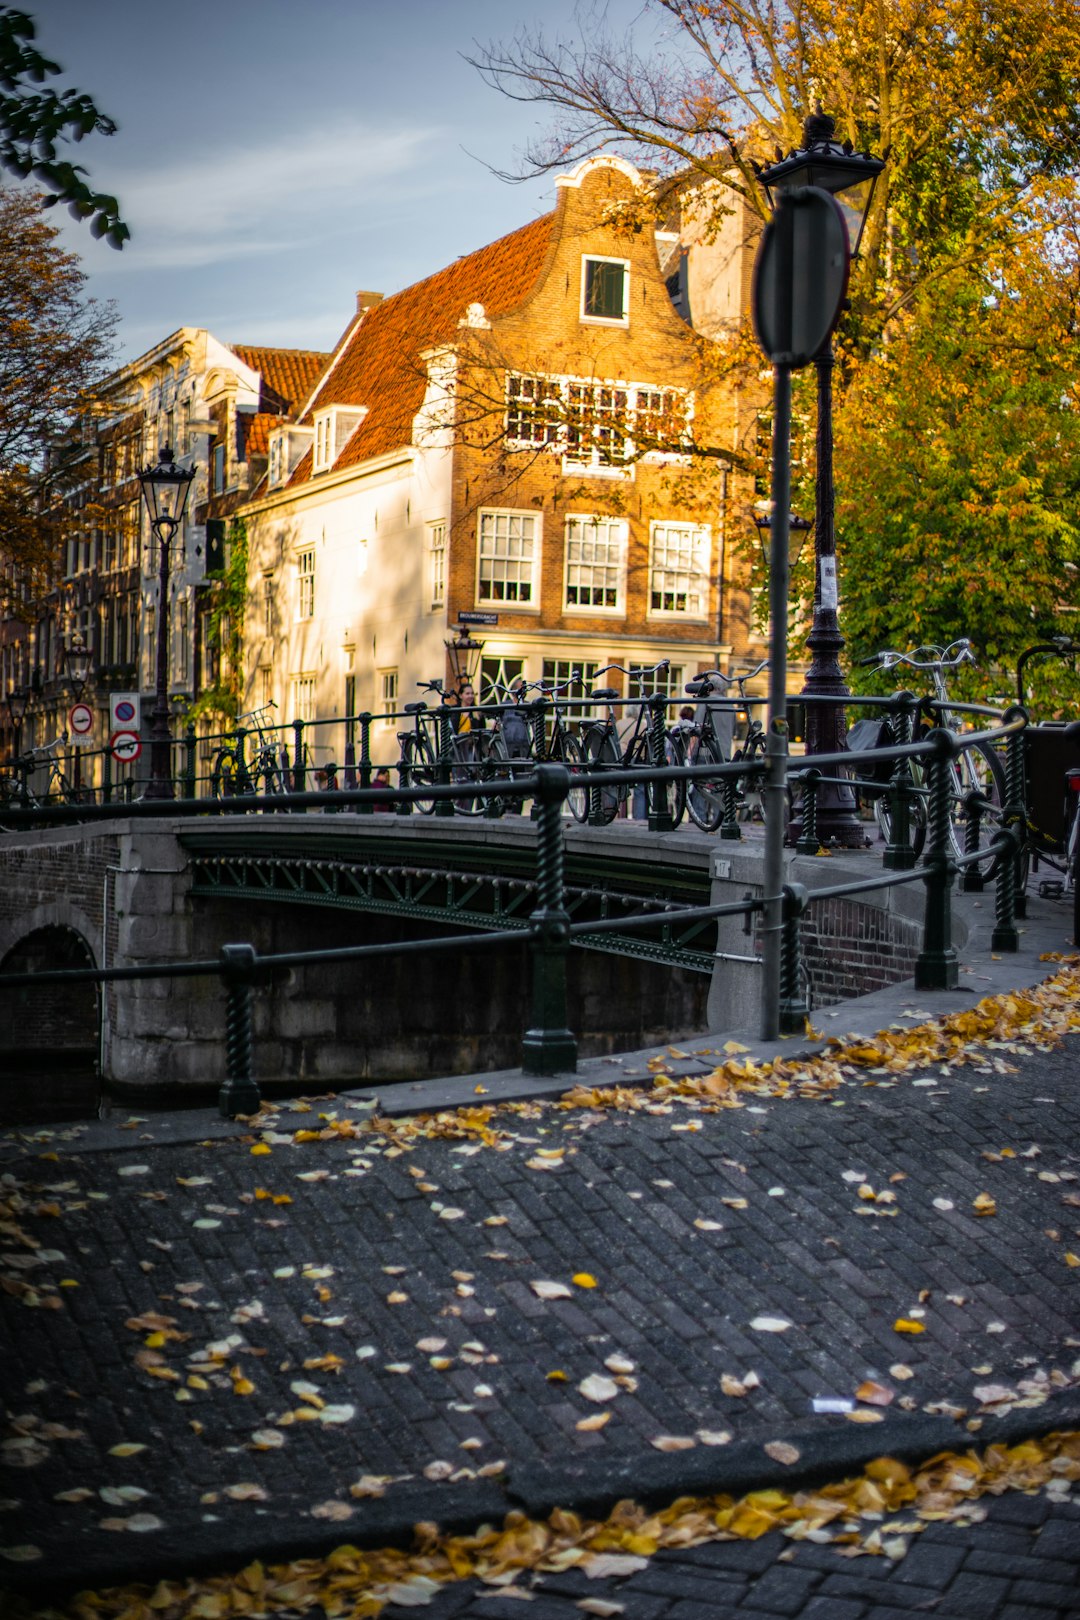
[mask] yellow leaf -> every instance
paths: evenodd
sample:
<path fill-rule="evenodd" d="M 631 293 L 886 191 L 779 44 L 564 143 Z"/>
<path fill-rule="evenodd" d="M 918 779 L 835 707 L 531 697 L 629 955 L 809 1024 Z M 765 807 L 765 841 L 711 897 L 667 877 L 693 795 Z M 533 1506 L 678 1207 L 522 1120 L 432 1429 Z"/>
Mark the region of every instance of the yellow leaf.
<path fill-rule="evenodd" d="M 60 1280 L 59 1285 L 62 1288 L 76 1288 L 81 1285 L 74 1279 L 66 1278 Z"/>
<path fill-rule="evenodd" d="M 973 1207 L 977 1215 L 983 1217 L 996 1215 L 997 1209 L 995 1200 L 988 1193 L 981 1193 L 973 1200 Z"/>
<path fill-rule="evenodd" d="M 1072 1267 L 1080 1267 L 1080 1256 L 1068 1250 L 1064 1255 L 1064 1259 L 1067 1266 Z"/>
<path fill-rule="evenodd" d="M 574 1275 L 572 1278 L 573 1283 L 577 1286 L 584 1289 L 591 1289 L 597 1286 L 596 1279 L 590 1274 L 582 1272 Z"/>
<path fill-rule="evenodd" d="M 156 1331 L 147 1335 L 144 1340 L 146 1347 L 155 1349 L 162 1347 L 166 1342 L 166 1336 L 164 1332 L 160 1331 Z"/>
<path fill-rule="evenodd" d="M 308 1129 L 300 1129 L 294 1133 L 293 1140 L 298 1143 L 315 1141 L 320 1140 L 321 1132 L 316 1130 Z"/>
<path fill-rule="evenodd" d="M 257 1143 L 251 1147 L 250 1152 L 252 1156 L 259 1156 L 268 1155 L 272 1152 L 269 1145 L 265 1143 Z"/>
<path fill-rule="evenodd" d="M 894 1323 L 894 1331 L 899 1333 L 914 1334 L 919 1334 L 925 1332 L 925 1325 L 920 1322 L 909 1319 L 899 1318 Z"/>
<path fill-rule="evenodd" d="M 601 1412 L 589 1416 L 578 1421 L 575 1426 L 578 1431 L 590 1432 L 602 1429 L 610 1420 L 611 1412 Z"/>
<path fill-rule="evenodd" d="M 558 1382 L 563 1382 L 567 1381 L 567 1374 L 562 1369 L 554 1369 L 546 1375 L 547 1381 Z"/>

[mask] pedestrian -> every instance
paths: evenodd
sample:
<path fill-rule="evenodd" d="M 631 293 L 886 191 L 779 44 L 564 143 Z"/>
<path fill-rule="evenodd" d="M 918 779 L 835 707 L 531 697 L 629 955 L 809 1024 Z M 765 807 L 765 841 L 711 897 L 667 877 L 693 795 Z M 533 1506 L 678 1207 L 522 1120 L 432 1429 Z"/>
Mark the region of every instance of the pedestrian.
<path fill-rule="evenodd" d="M 376 770 L 370 784 L 372 789 L 389 789 L 393 786 L 390 780 L 389 768 L 382 764 Z M 392 813 L 395 807 L 391 802 L 385 799 L 376 799 L 373 808 L 376 813 Z"/>

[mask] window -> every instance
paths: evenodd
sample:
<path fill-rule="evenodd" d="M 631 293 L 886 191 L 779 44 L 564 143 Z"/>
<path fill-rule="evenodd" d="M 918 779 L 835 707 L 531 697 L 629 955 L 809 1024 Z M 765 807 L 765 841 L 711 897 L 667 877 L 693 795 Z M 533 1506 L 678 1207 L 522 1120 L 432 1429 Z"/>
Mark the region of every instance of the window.
<path fill-rule="evenodd" d="M 565 584 L 564 599 L 567 609 L 609 612 L 625 612 L 624 588 L 627 528 L 626 521 L 607 517 L 589 517 L 569 516 L 566 521 Z"/>
<path fill-rule="evenodd" d="M 333 434 L 333 421 L 331 413 L 325 413 L 316 418 L 313 460 L 313 472 L 319 472 L 329 468 L 334 458 L 332 454 Z"/>
<path fill-rule="evenodd" d="M 330 470 L 348 441 L 367 413 L 366 407 L 355 407 L 349 408 L 335 407 L 318 413 L 315 418 L 313 458 L 312 469 L 314 473 Z"/>
<path fill-rule="evenodd" d="M 596 681 L 599 665 L 597 661 L 573 661 L 544 659 L 542 667 L 542 678 L 545 683 L 555 686 L 562 686 L 576 675 L 580 675 L 580 681 L 576 681 L 566 694 L 567 699 L 574 694 L 586 700 Z M 594 708 L 586 702 L 568 704 L 566 712 L 568 718 L 576 720 L 587 720 L 593 718 Z"/>
<path fill-rule="evenodd" d="M 270 437 L 269 445 L 267 483 L 271 489 L 283 483 L 286 475 L 286 460 L 287 440 L 285 434 L 277 434 Z"/>
<path fill-rule="evenodd" d="M 224 445 L 216 445 L 213 449 L 211 455 L 212 493 L 216 495 L 223 493 L 225 486 L 226 462 L 226 453 Z"/>
<path fill-rule="evenodd" d="M 648 697 L 655 694 L 660 694 L 673 700 L 685 701 L 684 684 L 684 667 L 669 665 L 667 671 L 645 672 L 638 678 L 631 682 L 631 691 L 635 697 Z"/>
<path fill-rule="evenodd" d="M 505 701 L 506 695 L 514 680 L 524 676 L 524 659 L 512 657 L 490 657 L 482 659 L 480 666 L 478 696 L 481 703 Z"/>
<path fill-rule="evenodd" d="M 446 597 L 446 522 L 437 522 L 429 525 L 430 570 L 430 582 L 431 586 L 430 605 L 433 610 L 444 606 Z"/>
<path fill-rule="evenodd" d="M 179 660 L 178 677 L 181 683 L 186 684 L 189 678 L 190 624 L 190 605 L 188 599 L 182 599 L 179 604 Z"/>
<path fill-rule="evenodd" d="M 299 675 L 292 678 L 290 684 L 290 691 L 292 711 L 292 719 L 307 722 L 315 719 L 315 699 L 316 677 L 312 675 Z"/>
<path fill-rule="evenodd" d="M 314 618 L 315 587 L 315 551 L 313 546 L 298 552 L 297 559 L 298 605 L 297 609 L 298 619 Z"/>
<path fill-rule="evenodd" d="M 651 536 L 650 594 L 649 613 L 702 619 L 707 616 L 709 579 L 708 571 L 711 535 L 709 527 L 675 523 L 653 523 Z"/>
<path fill-rule="evenodd" d="M 396 708 L 398 700 L 399 684 L 398 669 L 385 669 L 379 672 L 379 686 L 381 705 L 385 712 L 391 712 Z"/>
<path fill-rule="evenodd" d="M 685 458 L 692 398 L 685 390 L 635 383 L 626 384 L 573 378 L 509 373 L 507 377 L 506 433 L 510 448 L 563 454 L 564 470 L 620 477 L 632 476 L 631 461 L 639 456 L 655 462 Z"/>
<path fill-rule="evenodd" d="M 582 263 L 582 300 L 581 313 L 584 320 L 623 324 L 627 324 L 629 317 L 629 266 L 627 260 L 617 259 L 585 257 Z"/>
<path fill-rule="evenodd" d="M 347 674 L 344 679 L 345 747 L 355 747 L 356 739 L 356 674 Z"/>
<path fill-rule="evenodd" d="M 262 609 L 263 631 L 265 636 L 272 637 L 274 633 L 274 576 L 271 572 L 263 575 L 262 588 Z"/>
<path fill-rule="evenodd" d="M 257 706 L 261 708 L 269 707 L 273 699 L 273 670 L 271 665 L 265 665 L 259 667 L 257 681 Z"/>
<path fill-rule="evenodd" d="M 479 514 L 478 600 L 487 603 L 511 604 L 532 610 L 538 607 L 537 574 L 539 555 L 539 519 L 535 514 L 509 511 L 486 511 Z"/>

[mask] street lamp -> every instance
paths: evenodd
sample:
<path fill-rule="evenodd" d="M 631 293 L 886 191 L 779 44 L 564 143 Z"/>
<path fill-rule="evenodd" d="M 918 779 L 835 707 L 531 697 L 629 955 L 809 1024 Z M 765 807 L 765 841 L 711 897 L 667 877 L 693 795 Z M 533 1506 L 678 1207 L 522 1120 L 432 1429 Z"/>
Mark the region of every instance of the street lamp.
<path fill-rule="evenodd" d="M 176 466 L 171 448 L 161 447 L 157 465 L 144 467 L 138 475 L 151 526 L 160 546 L 159 590 L 155 668 L 155 699 L 150 722 L 150 778 L 146 792 L 147 799 L 171 799 L 174 795 L 171 771 L 171 732 L 168 696 L 168 594 L 170 563 L 169 550 L 172 539 L 181 525 L 195 469 Z"/>
<path fill-rule="evenodd" d="M 794 514 L 789 514 L 787 522 L 788 538 L 789 569 L 793 573 L 801 557 L 807 535 L 813 526 L 813 521 Z M 770 541 L 772 525 L 772 514 L 770 510 L 759 509 L 755 510 L 753 520 L 758 532 L 758 540 L 764 566 L 768 569 L 770 557 Z"/>
<path fill-rule="evenodd" d="M 13 757 L 17 758 L 20 752 L 21 732 L 30 695 L 29 687 L 22 685 L 8 688 L 5 698 L 5 704 L 11 729 L 13 734 Z"/>
<path fill-rule="evenodd" d="M 812 627 L 806 642 L 813 654 L 801 696 L 832 698 L 834 702 L 806 704 L 806 754 L 842 752 L 846 729 L 843 700 L 850 696 L 837 657 L 845 644 L 839 628 L 834 517 L 832 394 L 833 350 L 831 336 L 814 358 L 817 376 L 816 513 L 815 540 L 816 579 Z M 884 168 L 884 160 L 853 150 L 850 143 L 835 140 L 835 121 L 819 109 L 804 121 L 802 147 L 757 173 L 772 205 L 776 194 L 812 186 L 834 195 L 848 222 L 851 256 L 857 255 L 877 178 Z M 818 831 L 822 842 L 854 847 L 866 841 L 857 814 L 853 790 L 843 781 L 822 781 L 818 798 Z M 793 821 L 789 837 L 796 837 L 799 829 Z"/>
<path fill-rule="evenodd" d="M 89 677 L 91 664 L 91 653 L 81 632 L 75 631 L 64 650 L 63 660 L 67 677 L 76 703 L 80 702 Z M 81 754 L 78 738 L 73 738 L 73 784 L 76 800 L 81 796 Z"/>

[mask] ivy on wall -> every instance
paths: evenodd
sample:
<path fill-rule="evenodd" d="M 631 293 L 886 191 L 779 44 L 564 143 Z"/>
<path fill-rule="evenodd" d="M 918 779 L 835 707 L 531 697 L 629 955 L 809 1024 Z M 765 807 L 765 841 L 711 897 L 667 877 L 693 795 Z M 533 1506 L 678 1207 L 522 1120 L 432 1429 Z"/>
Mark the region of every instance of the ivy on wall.
<path fill-rule="evenodd" d="M 216 679 L 206 686 L 185 716 L 187 723 L 207 719 L 222 725 L 232 725 L 238 717 L 243 689 L 243 637 L 247 582 L 248 539 L 246 526 L 242 519 L 233 518 L 229 527 L 226 565 L 222 577 L 213 583 L 214 603 L 206 631 L 206 651 L 216 653 Z"/>

